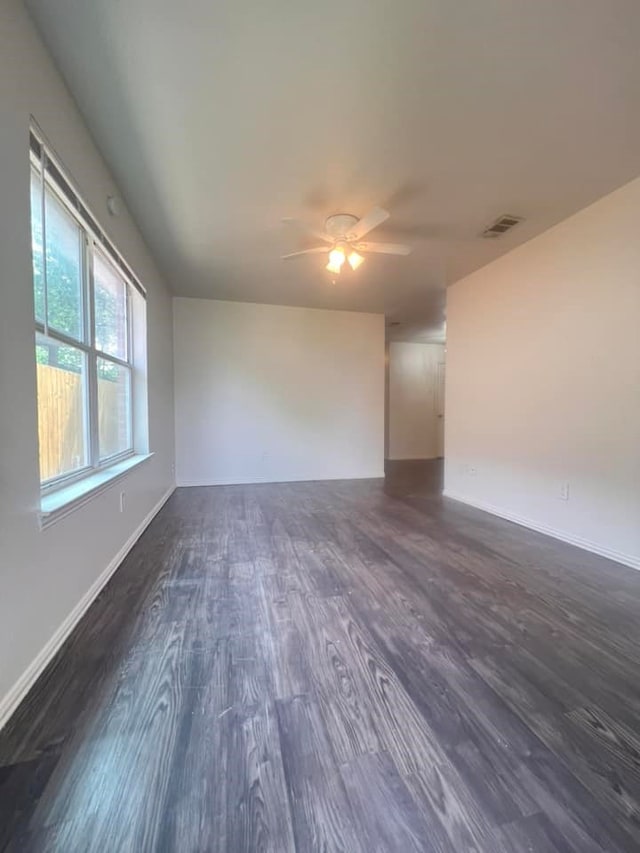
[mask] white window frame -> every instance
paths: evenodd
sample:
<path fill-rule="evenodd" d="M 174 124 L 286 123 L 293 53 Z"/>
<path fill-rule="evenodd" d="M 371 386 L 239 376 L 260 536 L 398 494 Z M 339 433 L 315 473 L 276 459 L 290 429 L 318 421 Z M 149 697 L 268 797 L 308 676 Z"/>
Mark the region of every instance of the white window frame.
<path fill-rule="evenodd" d="M 36 344 L 39 337 L 52 343 L 72 347 L 84 354 L 86 369 L 84 380 L 85 441 L 87 464 L 81 468 L 41 481 L 41 494 L 44 496 L 120 463 L 136 454 L 134 425 L 135 402 L 135 375 L 132 309 L 133 288 L 145 296 L 145 291 L 137 280 L 127 273 L 126 265 L 104 233 L 96 227 L 95 219 L 44 142 L 31 131 L 40 146 L 40 157 L 31 147 L 31 170 L 41 182 L 41 196 L 43 231 L 44 321 L 35 318 Z M 47 305 L 45 192 L 50 192 L 79 227 L 82 239 L 81 276 L 81 301 L 82 327 L 81 340 L 49 327 Z M 94 259 L 97 252 L 124 283 L 126 298 L 126 359 L 101 351 L 95 344 Z M 99 446 L 98 375 L 98 358 L 111 363 L 128 372 L 128 424 L 129 448 L 101 459 Z M 69 190 L 76 195 L 75 201 L 68 197 L 47 168 L 47 162 L 55 163 L 56 172 L 62 176 Z"/>

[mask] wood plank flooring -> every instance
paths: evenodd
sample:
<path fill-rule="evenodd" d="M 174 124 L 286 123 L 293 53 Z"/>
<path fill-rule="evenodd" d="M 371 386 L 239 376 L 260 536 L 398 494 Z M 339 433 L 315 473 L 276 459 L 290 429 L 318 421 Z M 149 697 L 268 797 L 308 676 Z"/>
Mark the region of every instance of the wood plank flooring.
<path fill-rule="evenodd" d="M 0 850 L 120 853 L 288 851 L 535 853 L 640 851 L 640 573 L 440 497 L 440 463 L 399 463 L 389 467 L 386 480 L 180 489 L 160 512 L 0 736 Z"/>

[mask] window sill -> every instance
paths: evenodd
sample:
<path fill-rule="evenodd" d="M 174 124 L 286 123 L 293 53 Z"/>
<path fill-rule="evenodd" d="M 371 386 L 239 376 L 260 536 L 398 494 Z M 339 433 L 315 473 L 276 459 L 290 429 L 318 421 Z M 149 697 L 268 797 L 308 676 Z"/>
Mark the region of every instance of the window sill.
<path fill-rule="evenodd" d="M 135 454 L 118 463 L 98 471 L 74 483 L 41 497 L 40 528 L 44 529 L 70 514 L 110 487 L 130 471 L 152 457 L 153 453 L 146 454 Z"/>

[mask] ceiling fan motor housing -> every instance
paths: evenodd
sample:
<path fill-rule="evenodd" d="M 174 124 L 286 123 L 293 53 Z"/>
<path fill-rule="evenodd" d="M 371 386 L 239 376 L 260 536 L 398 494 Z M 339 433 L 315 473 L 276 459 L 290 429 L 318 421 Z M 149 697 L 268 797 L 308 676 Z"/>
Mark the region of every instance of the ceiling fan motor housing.
<path fill-rule="evenodd" d="M 350 232 L 352 232 L 354 228 L 359 221 L 359 218 L 350 214 L 337 214 L 328 217 L 325 222 L 325 232 L 337 241 L 343 241 L 348 240 Z"/>

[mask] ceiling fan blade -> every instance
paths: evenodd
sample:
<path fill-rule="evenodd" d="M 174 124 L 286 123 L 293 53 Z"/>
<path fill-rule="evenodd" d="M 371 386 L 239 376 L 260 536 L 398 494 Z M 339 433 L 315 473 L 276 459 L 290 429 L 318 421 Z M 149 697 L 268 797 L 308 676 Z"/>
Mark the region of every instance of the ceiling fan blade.
<path fill-rule="evenodd" d="M 328 243 L 334 243 L 334 238 L 324 232 L 314 228 L 302 221 L 292 218 L 284 218 L 282 222 L 293 226 L 307 234 L 315 237 Z"/>
<path fill-rule="evenodd" d="M 403 244 L 389 243 L 362 242 L 356 244 L 354 247 L 357 251 L 388 254 L 395 255 L 408 255 L 412 252 L 412 247 Z"/>
<path fill-rule="evenodd" d="M 374 207 L 361 219 L 357 223 L 347 236 L 351 240 L 359 240 L 372 230 L 387 220 L 390 216 L 389 212 L 379 207 Z"/>
<path fill-rule="evenodd" d="M 288 259 L 304 255 L 311 254 L 316 254 L 321 253 L 328 254 L 329 250 L 327 246 L 321 246 L 295 252 L 284 255 L 281 259 Z"/>

